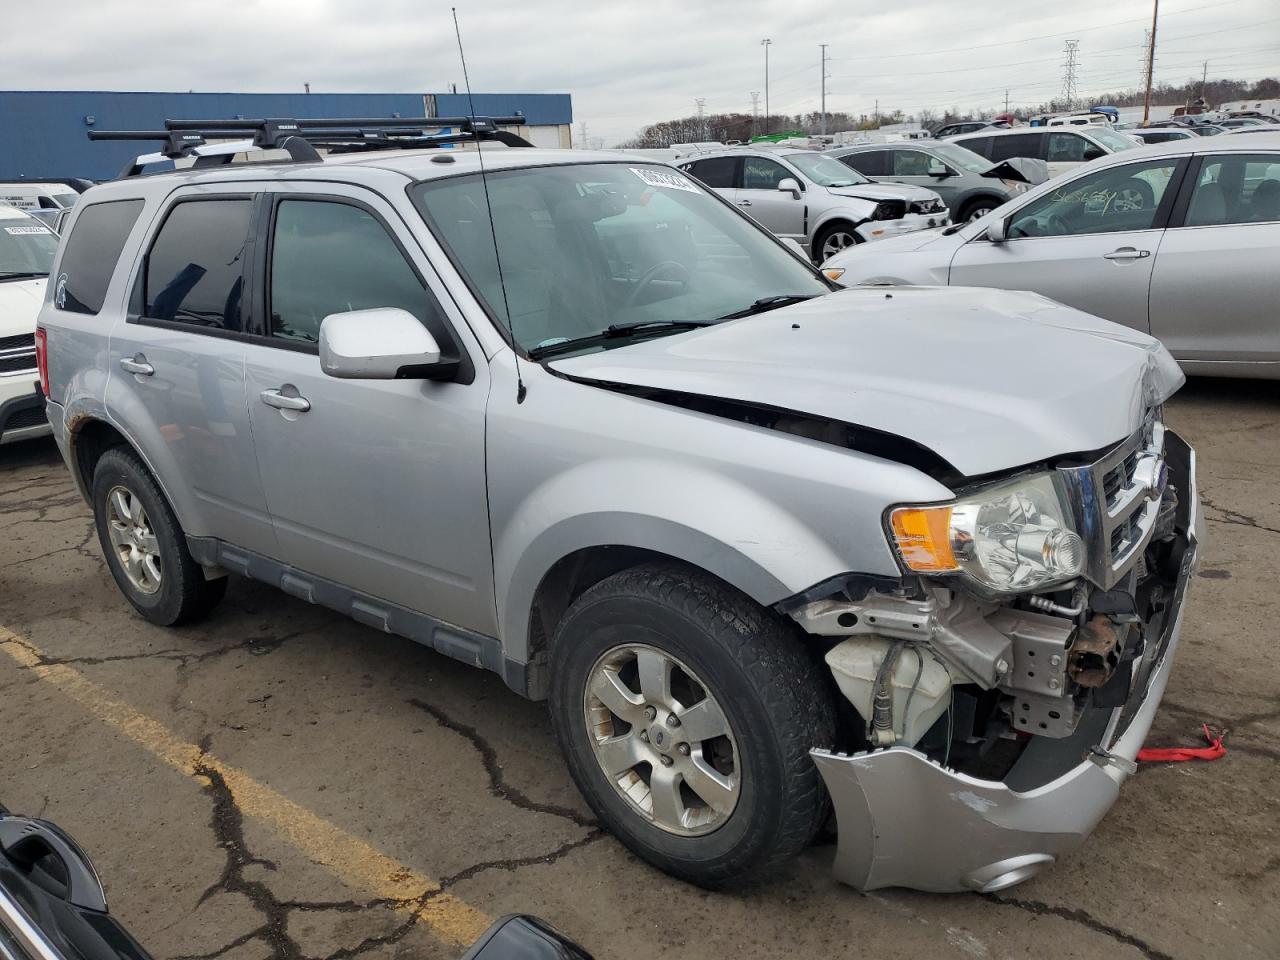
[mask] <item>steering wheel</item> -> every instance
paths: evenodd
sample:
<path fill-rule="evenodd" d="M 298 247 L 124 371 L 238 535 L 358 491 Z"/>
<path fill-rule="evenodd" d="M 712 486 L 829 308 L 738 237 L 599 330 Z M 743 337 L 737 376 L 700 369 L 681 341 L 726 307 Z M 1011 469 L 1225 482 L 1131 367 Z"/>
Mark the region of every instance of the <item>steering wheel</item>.
<path fill-rule="evenodd" d="M 639 299 L 641 295 L 654 280 L 658 279 L 660 274 L 667 268 L 674 268 L 681 276 L 665 278 L 685 285 L 691 278 L 691 273 L 684 265 L 677 261 L 671 260 L 665 260 L 657 263 L 646 271 L 638 280 L 623 302 L 622 309 L 632 308 Z"/>

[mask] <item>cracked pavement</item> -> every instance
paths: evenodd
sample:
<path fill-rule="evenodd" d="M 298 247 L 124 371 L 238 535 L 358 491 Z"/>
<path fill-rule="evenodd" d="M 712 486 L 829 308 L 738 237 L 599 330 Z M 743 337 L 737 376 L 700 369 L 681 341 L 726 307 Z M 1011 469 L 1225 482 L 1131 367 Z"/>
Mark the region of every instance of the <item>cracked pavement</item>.
<path fill-rule="evenodd" d="M 159 960 L 341 960 L 361 956 L 445 959 L 462 954 L 430 921 L 450 896 L 491 917 L 518 910 L 542 915 L 604 960 L 638 956 L 754 958 L 840 954 L 993 958 L 1268 958 L 1280 955 L 1280 825 L 1275 794 L 1280 753 L 1280 657 L 1276 657 L 1280 564 L 1280 383 L 1194 381 L 1170 405 L 1167 420 L 1197 447 L 1209 540 L 1190 603 L 1180 655 L 1150 744 L 1193 744 L 1203 722 L 1228 730 L 1228 757 L 1215 763 L 1145 766 L 1085 848 L 1027 884 L 987 897 L 881 890 L 865 896 L 830 880 L 830 844 L 815 846 L 776 877 L 736 892 L 706 892 L 668 878 L 639 861 L 599 828 L 564 771 L 543 706 L 520 700 L 495 677 L 238 578 L 212 619 L 178 631 L 154 628 L 135 617 L 106 572 L 89 516 L 50 441 L 0 447 L 0 623 L 40 652 L 39 665 L 74 671 L 193 748 L 185 773 L 112 728 L 29 665 L 0 656 L 0 800 L 16 811 L 47 816 L 68 829 L 88 849 L 105 881 L 111 908 Z M 386 896 L 297 842 L 280 823 L 250 814 L 227 765 L 406 868 L 404 895 Z"/>

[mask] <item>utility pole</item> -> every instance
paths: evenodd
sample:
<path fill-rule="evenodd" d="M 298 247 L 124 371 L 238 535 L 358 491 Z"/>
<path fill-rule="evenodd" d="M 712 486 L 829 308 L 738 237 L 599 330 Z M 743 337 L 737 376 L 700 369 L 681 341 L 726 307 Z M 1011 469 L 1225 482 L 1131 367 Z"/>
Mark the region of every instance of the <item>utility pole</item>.
<path fill-rule="evenodd" d="M 1004 111 L 1007 116 L 1009 112 L 1009 92 L 1007 87 L 1005 91 L 1004 104 Z"/>
<path fill-rule="evenodd" d="M 1075 109 L 1076 95 L 1076 74 L 1078 63 L 1077 58 L 1078 40 L 1067 40 L 1064 49 L 1066 58 L 1063 64 L 1064 71 L 1063 88 L 1063 97 L 1068 111 Z"/>
<path fill-rule="evenodd" d="M 1147 125 L 1149 117 L 1155 52 L 1158 14 L 1158 0 L 1154 0 L 1153 11 L 1153 16 L 1148 53 L 1144 103 L 1143 126 Z"/>
<path fill-rule="evenodd" d="M 1207 86 L 1207 71 L 1208 61 L 1206 60 L 1203 65 L 1202 82 L 1200 96 L 1201 101 L 1205 101 L 1205 93 Z"/>
<path fill-rule="evenodd" d="M 697 107 L 699 138 L 704 141 L 709 139 L 707 135 L 705 119 L 705 113 L 706 97 L 695 98 L 695 103 Z"/>
<path fill-rule="evenodd" d="M 772 42 L 771 39 L 766 38 L 761 40 L 761 44 L 764 48 L 765 56 L 765 103 L 764 134 L 769 135 L 770 119 L 769 94 L 769 48 Z"/>
<path fill-rule="evenodd" d="M 587 123 L 583 120 L 580 124 L 580 137 L 581 145 L 580 149 L 588 149 L 587 144 Z"/>
<path fill-rule="evenodd" d="M 826 97 L 825 82 L 827 78 L 826 69 L 827 56 L 826 52 L 828 44 L 820 44 L 821 54 L 821 132 L 824 136 L 827 132 L 827 124 Z"/>
<path fill-rule="evenodd" d="M 879 118 L 878 98 L 875 99 L 874 112 L 873 118 L 874 128 L 878 129 L 880 125 Z"/>
<path fill-rule="evenodd" d="M 755 136 L 758 128 L 758 110 L 760 93 L 753 90 L 750 94 L 752 102 L 752 117 L 751 136 Z"/>

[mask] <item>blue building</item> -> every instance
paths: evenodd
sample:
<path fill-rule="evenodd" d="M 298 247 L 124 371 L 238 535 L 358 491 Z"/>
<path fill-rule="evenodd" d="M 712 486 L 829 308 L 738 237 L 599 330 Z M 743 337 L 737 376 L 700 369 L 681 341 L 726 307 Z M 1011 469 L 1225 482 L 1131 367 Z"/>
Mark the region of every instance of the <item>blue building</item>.
<path fill-rule="evenodd" d="M 129 160 L 150 149 L 147 143 L 91 142 L 86 135 L 87 130 L 162 129 L 164 119 L 201 119 L 466 116 L 471 112 L 466 94 L 392 93 L 214 93 L 55 91 L 0 91 L 0 180 L 77 177 L 99 180 L 114 177 Z M 567 94 L 474 94 L 475 114 L 482 116 L 523 115 L 526 119 L 524 135 L 538 146 L 568 147 L 572 118 L 571 97 Z"/>

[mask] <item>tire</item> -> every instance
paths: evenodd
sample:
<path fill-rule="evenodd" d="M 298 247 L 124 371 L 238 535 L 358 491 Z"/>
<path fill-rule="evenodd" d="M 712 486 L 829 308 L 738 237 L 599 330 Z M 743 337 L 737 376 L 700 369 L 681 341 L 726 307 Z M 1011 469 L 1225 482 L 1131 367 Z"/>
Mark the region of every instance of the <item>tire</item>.
<path fill-rule="evenodd" d="M 965 223 L 983 216 L 1002 204 L 1004 202 L 993 197 L 979 197 L 967 201 L 959 213 L 958 222 Z"/>
<path fill-rule="evenodd" d="M 92 488 L 92 501 L 99 540 L 111 574 L 124 596 L 145 619 L 162 626 L 174 626 L 204 618 L 225 595 L 227 579 L 206 580 L 202 567 L 189 555 L 183 530 L 149 471 L 132 451 L 115 446 L 104 453 L 95 467 Z M 144 558 L 132 566 L 123 557 Z"/>
<path fill-rule="evenodd" d="M 844 222 L 835 222 L 823 228 L 817 235 L 814 240 L 812 251 L 814 262 L 820 265 L 836 253 L 864 242 L 851 224 Z M 829 253 L 825 251 L 829 244 L 832 248 Z"/>
<path fill-rule="evenodd" d="M 550 708 L 556 735 L 575 782 L 602 823 L 637 855 L 669 874 L 712 889 L 763 874 L 806 848 L 824 822 L 830 802 L 808 750 L 834 742 L 836 720 L 830 680 L 799 640 L 792 625 L 704 572 L 673 563 L 654 563 L 625 570 L 593 586 L 572 604 L 557 628 L 552 647 Z M 630 727 L 607 709 L 603 718 L 591 681 L 614 663 L 624 663 L 636 647 L 634 670 L 655 651 L 675 662 L 670 681 L 684 724 L 672 729 L 663 710 L 652 717 L 642 711 Z M 595 743 L 603 736 L 605 745 L 625 739 L 646 758 L 618 777 L 606 773 Z M 689 821 L 676 827 L 656 815 L 659 790 L 650 788 L 656 774 L 684 782 L 676 790 Z M 683 746 L 678 738 L 699 736 L 713 710 L 706 710 L 697 690 L 722 711 L 728 735 Z M 713 795 L 699 771 L 714 763 L 718 783 L 737 783 L 731 808 L 719 786 Z M 685 792 L 691 782 L 721 801 L 721 809 L 699 804 L 702 795 Z M 626 665 L 617 672 L 632 695 L 645 699 L 638 678 L 629 679 Z M 669 772 L 658 765 L 662 751 L 670 751 Z M 634 743 L 647 734 L 643 747 Z"/>

